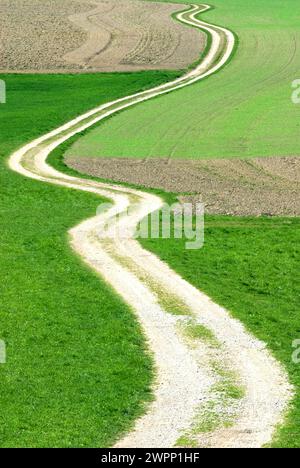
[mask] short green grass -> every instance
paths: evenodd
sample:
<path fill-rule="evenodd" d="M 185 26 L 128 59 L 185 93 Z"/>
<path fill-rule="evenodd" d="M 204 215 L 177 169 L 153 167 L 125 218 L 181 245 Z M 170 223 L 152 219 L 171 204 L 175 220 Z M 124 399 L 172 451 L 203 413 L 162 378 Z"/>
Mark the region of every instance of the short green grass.
<path fill-rule="evenodd" d="M 204 342 L 218 349 L 220 346 L 212 331 L 203 325 L 197 322 L 193 319 L 189 319 L 191 320 L 181 323 L 179 322 L 180 329 L 185 337 L 192 341 L 199 340 Z"/>
<path fill-rule="evenodd" d="M 215 10 L 202 14 L 202 18 L 213 23 L 226 26 L 233 30 L 239 38 L 239 45 L 232 61 L 222 71 L 202 82 L 141 104 L 118 115 L 89 132 L 85 137 L 75 143 L 67 154 L 86 156 L 143 158 L 147 157 L 198 158 L 242 157 L 300 155 L 300 106 L 291 102 L 292 82 L 300 77 L 298 52 L 300 37 L 300 5 L 298 0 L 273 0 L 254 0 L 250 2 L 243 0 L 212 0 Z"/>
<path fill-rule="evenodd" d="M 4 163 L 1 167 L 1 254 L 0 337 L 8 344 L 8 363 L 0 368 L 1 387 L 0 396 L 1 413 L 0 446 L 107 446 L 129 425 L 142 409 L 142 401 L 149 399 L 151 363 L 145 352 L 140 330 L 127 307 L 72 254 L 67 243 L 67 230 L 77 222 L 94 213 L 99 200 L 92 196 L 44 185 L 10 173 Z M 118 115 L 89 134 L 92 156 L 165 157 L 230 157 L 299 154 L 299 106 L 290 104 L 291 81 L 299 76 L 294 44 L 299 41 L 299 4 L 298 0 L 273 1 L 214 0 L 217 9 L 205 15 L 206 20 L 229 26 L 239 35 L 240 46 L 233 62 L 220 73 L 200 84 L 141 105 Z M 299 302 L 299 220 L 241 219 L 209 217 L 207 221 L 206 244 L 201 251 L 184 251 L 184 242 L 172 240 L 143 241 L 144 245 L 157 253 L 187 279 L 229 309 L 259 337 L 266 341 L 276 356 L 286 365 L 293 383 L 300 388 L 300 368 L 291 361 L 292 341 L 300 335 Z M 144 74 L 61 76 L 7 76 L 8 104 L 0 107 L 0 154 L 3 160 L 20 145 L 100 103 L 172 78 L 176 75 L 150 72 Z M 300 397 L 299 390 L 285 427 L 279 433 L 274 446 L 298 447 L 300 442 Z"/>
<path fill-rule="evenodd" d="M 0 338 L 7 343 L 7 364 L 0 366 L 0 447 L 109 447 L 122 432 L 126 430 L 143 409 L 143 403 L 151 398 L 149 388 L 152 375 L 152 362 L 146 351 L 141 331 L 131 311 L 116 295 L 73 254 L 68 244 L 67 230 L 78 222 L 94 214 L 101 200 L 94 196 L 32 181 L 9 171 L 5 161 L 10 153 L 35 137 L 39 136 L 83 112 L 104 102 L 173 78 L 176 73 L 149 72 L 145 73 L 67 76 L 57 75 L 34 76 L 30 75 L 16 75 L 0 76 L 7 83 L 7 105 L 0 105 L 0 166 L 1 190 L 0 214 L 1 220 L 0 243 Z"/>
<path fill-rule="evenodd" d="M 226 308 L 246 325 L 253 334 L 266 342 L 273 353 L 286 368 L 297 392 L 290 411 L 283 427 L 279 430 L 273 443 L 274 447 L 298 447 L 300 443 L 300 432 L 298 428 L 300 424 L 300 366 L 292 363 L 293 341 L 300 338 L 300 317 L 299 313 L 300 295 L 299 267 L 300 253 L 300 218 L 244 218 L 225 216 L 206 216 L 205 243 L 201 250 L 185 250 L 186 239 L 145 239 L 141 240 L 143 246 L 156 254 L 186 279 Z M 63 164 L 63 148 L 51 156 L 51 163 L 59 169 L 74 174 L 76 173 Z M 176 201 L 176 195 L 159 193 L 170 205 Z M 180 444 L 191 446 L 192 441 L 189 437 L 185 441 L 180 439 Z"/>
<path fill-rule="evenodd" d="M 300 366 L 292 362 L 293 341 L 300 338 L 300 315 L 299 311 L 300 297 L 299 265 L 300 255 L 300 219 L 260 218 L 240 218 L 216 216 L 206 216 L 206 225 L 205 246 L 199 250 L 185 250 L 185 240 L 172 239 L 166 240 L 145 239 L 141 241 L 144 246 L 158 255 L 187 280 L 206 293 L 218 303 L 226 307 L 234 316 L 242 321 L 254 335 L 266 342 L 269 348 L 280 362 L 285 366 L 297 391 L 292 407 L 285 424 L 278 432 L 273 444 L 276 447 L 300 447 Z"/>

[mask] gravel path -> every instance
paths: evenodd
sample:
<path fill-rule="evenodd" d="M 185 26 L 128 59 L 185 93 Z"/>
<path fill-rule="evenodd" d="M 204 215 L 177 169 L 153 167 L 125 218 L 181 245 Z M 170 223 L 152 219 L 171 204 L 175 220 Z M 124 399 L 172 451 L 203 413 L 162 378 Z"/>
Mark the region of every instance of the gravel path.
<path fill-rule="evenodd" d="M 231 318 L 227 311 L 221 308 L 179 276 L 152 254 L 144 250 L 133 237 L 138 222 L 148 214 L 161 207 L 163 202 L 159 197 L 143 192 L 123 187 L 72 177 L 59 172 L 48 165 L 46 159 L 51 151 L 74 135 L 114 113 L 137 103 L 191 84 L 218 70 L 230 58 L 234 45 L 234 35 L 222 27 L 211 26 L 195 17 L 210 7 L 193 5 L 188 12 L 178 13 L 177 17 L 181 21 L 210 32 L 212 37 L 212 45 L 209 53 L 199 66 L 174 82 L 103 105 L 23 147 L 11 156 L 9 163 L 11 169 L 25 176 L 44 182 L 94 193 L 112 200 L 114 204 L 111 208 L 73 228 L 70 232 L 71 243 L 76 252 L 115 289 L 134 310 L 142 324 L 156 363 L 157 377 L 154 388 L 155 400 L 143 417 L 138 420 L 133 431 L 118 443 L 117 447 L 171 447 L 195 423 L 194 418 L 212 398 L 212 388 L 219 378 L 215 362 L 234 372 L 238 382 L 245 389 L 238 405 L 237 412 L 230 427 L 221 427 L 206 435 L 196 434 L 198 444 L 213 447 L 260 447 L 271 439 L 275 427 L 281 421 L 291 395 L 291 390 L 285 372 L 265 348 L 264 344 L 248 334 L 239 322 Z M 207 327 L 218 342 L 217 346 L 200 341 L 191 345 L 184 339 L 180 329 L 191 316 L 197 324 Z M 182 315 L 170 315 L 168 308 L 171 297 L 182 309 Z M 115 226 L 127 231 L 126 237 L 111 236 Z M 129 215 L 115 218 L 116 213 L 124 214 L 128 206 L 132 208 Z M 232 407 L 221 409 L 230 413 Z"/>

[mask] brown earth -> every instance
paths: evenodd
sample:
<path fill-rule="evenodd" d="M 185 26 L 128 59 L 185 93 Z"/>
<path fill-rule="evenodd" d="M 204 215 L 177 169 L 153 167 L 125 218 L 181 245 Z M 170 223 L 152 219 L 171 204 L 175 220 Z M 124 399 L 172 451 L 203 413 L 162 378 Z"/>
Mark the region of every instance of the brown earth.
<path fill-rule="evenodd" d="M 174 160 L 151 159 L 146 161 L 131 159 L 77 158 L 66 159 L 68 166 L 80 172 L 101 178 L 138 185 L 150 188 L 156 188 L 179 194 L 179 200 L 196 203 L 197 201 L 206 203 L 206 213 L 217 214 L 226 214 L 246 216 L 250 215 L 257 216 L 265 215 L 274 216 L 300 216 L 300 157 L 288 157 L 241 159 L 201 160 L 197 161 L 185 160 Z"/>
<path fill-rule="evenodd" d="M 93 8 L 93 2 L 70 0 L 55 1 L 51 0 L 1 0 L 0 5 L 0 71 L 6 72 L 11 71 L 51 71 L 52 69 L 63 70 L 66 65 L 65 61 L 62 57 L 67 53 L 79 47 L 86 39 L 86 33 L 69 21 L 68 15 L 86 11 Z"/>
<path fill-rule="evenodd" d="M 0 72 L 24 71 L 29 72 L 70 72 L 129 71 L 147 69 L 180 69 L 185 68 L 197 59 L 205 47 L 206 39 L 205 35 L 194 28 L 190 28 L 174 20 L 171 16 L 174 12 L 184 9 L 185 5 L 126 0 L 1 0 L 0 7 Z"/>

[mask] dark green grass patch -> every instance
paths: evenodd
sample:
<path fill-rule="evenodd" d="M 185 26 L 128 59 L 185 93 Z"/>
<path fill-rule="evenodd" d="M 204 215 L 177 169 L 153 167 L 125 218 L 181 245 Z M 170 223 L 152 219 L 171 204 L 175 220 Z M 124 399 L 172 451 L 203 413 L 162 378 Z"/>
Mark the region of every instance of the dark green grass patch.
<path fill-rule="evenodd" d="M 145 351 L 145 345 L 140 328 L 128 307 L 95 275 L 73 254 L 68 244 L 67 231 L 81 220 L 94 215 L 100 199 L 94 196 L 32 181 L 9 171 L 5 162 L 10 153 L 35 137 L 39 136 L 83 112 L 104 102 L 158 84 L 174 77 L 175 73 L 146 72 L 133 74 L 73 75 L 16 75 L 0 76 L 7 83 L 7 105 L 0 105 L 0 216 L 1 220 L 0 241 L 0 339 L 5 340 L 7 347 L 7 363 L 0 366 L 0 447 L 66 447 L 71 446 L 102 447 L 111 445 L 121 433 L 126 430 L 143 409 L 143 402 L 150 399 L 149 387 L 152 374 L 151 360 Z"/>

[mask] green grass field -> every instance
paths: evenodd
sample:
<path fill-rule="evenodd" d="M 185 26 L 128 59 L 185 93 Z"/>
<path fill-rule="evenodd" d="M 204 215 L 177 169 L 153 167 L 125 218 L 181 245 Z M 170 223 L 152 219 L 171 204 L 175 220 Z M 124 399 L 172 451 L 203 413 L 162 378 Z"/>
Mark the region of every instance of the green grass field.
<path fill-rule="evenodd" d="M 151 359 L 147 355 L 141 331 L 128 307 L 70 251 L 66 231 L 83 219 L 94 214 L 100 198 L 26 179 L 7 170 L 6 160 L 10 153 L 23 144 L 85 111 L 104 102 L 171 79 L 176 73 L 148 73 L 68 76 L 0 76 L 7 81 L 8 103 L 0 107 L 1 204 L 0 263 L 0 338 L 7 343 L 8 362 L 0 367 L 0 447 L 103 447 L 111 445 L 142 411 L 144 402 L 151 398 L 149 389 L 152 373 Z M 300 107 L 291 103 L 291 82 L 298 77 L 298 53 L 300 8 L 298 0 L 274 1 L 213 0 L 217 9 L 203 16 L 206 20 L 230 27 L 239 35 L 240 46 L 234 59 L 223 71 L 202 83 L 141 105 L 119 114 L 77 140 L 71 151 L 81 155 L 80 144 L 90 148 L 88 156 L 169 157 L 230 157 L 299 154 L 299 127 Z M 299 220 L 269 219 L 236 219 L 228 217 L 207 217 L 206 244 L 200 251 L 186 251 L 179 240 L 146 240 L 144 245 L 159 255 L 183 276 L 241 319 L 255 335 L 264 340 L 280 361 L 285 365 L 298 392 L 286 425 L 277 436 L 274 446 L 297 447 L 300 443 L 300 367 L 292 363 L 292 341 L 300 337 L 299 298 Z"/>
<path fill-rule="evenodd" d="M 284 425 L 279 428 L 272 444 L 275 447 L 300 447 L 300 365 L 292 362 L 293 341 L 300 339 L 300 317 L 299 313 L 300 295 L 300 278 L 299 273 L 300 251 L 300 218 L 261 218 L 222 216 L 210 216 L 205 218 L 205 244 L 201 250 L 185 250 L 186 239 L 141 239 L 142 246 L 156 254 L 184 278 L 209 296 L 217 303 L 228 309 L 232 315 L 238 319 L 257 337 L 265 342 L 272 353 L 283 365 L 288 372 L 290 380 L 297 391 Z M 64 148 L 60 147 L 50 157 L 51 164 L 59 170 L 73 175 L 77 173 L 63 164 Z M 152 191 L 163 197 L 168 204 L 176 202 L 176 195 Z"/>
<path fill-rule="evenodd" d="M 239 46 L 233 60 L 219 73 L 205 81 L 137 106 L 122 113 L 91 131 L 71 148 L 67 154 L 85 156 L 120 157 L 141 157 L 208 158 L 300 155 L 300 107 L 291 102 L 292 82 L 299 77 L 300 5 L 298 0 L 287 0 L 283 3 L 279 0 L 256 0 L 249 2 L 242 0 L 214 0 L 211 4 L 215 6 L 214 10 L 202 15 L 204 20 L 231 28 L 239 36 Z"/>
<path fill-rule="evenodd" d="M 0 164 L 1 193 L 0 214 L 1 220 L 0 243 L 0 339 L 7 343 L 7 363 L 0 366 L 0 447 L 102 447 L 111 445 L 122 431 L 126 430 L 143 408 L 143 402 L 150 398 L 149 389 L 153 364 L 144 349 L 144 339 L 132 313 L 120 299 L 73 254 L 68 244 L 67 231 L 81 220 L 94 215 L 101 200 L 97 197 L 26 179 L 7 169 L 6 159 L 12 152 L 25 143 L 81 113 L 101 103 L 170 79 L 174 74 L 148 73 L 68 76 L 46 76 L 18 75 L 0 76 L 7 84 L 7 105 L 0 105 Z"/>
<path fill-rule="evenodd" d="M 299 312 L 300 294 L 299 268 L 300 254 L 300 219 L 285 219 L 241 218 L 214 216 L 207 216 L 206 221 L 205 244 L 201 250 L 185 250 L 185 240 L 171 239 L 142 240 L 143 246 L 157 254 L 184 278 L 206 293 L 219 304 L 224 306 L 237 318 L 241 320 L 254 335 L 266 342 L 269 348 L 289 372 L 290 380 L 296 387 L 297 393 L 285 426 L 279 431 L 273 443 L 274 447 L 300 447 L 300 365 L 292 363 L 293 341 L 300 338 L 300 316 Z"/>

